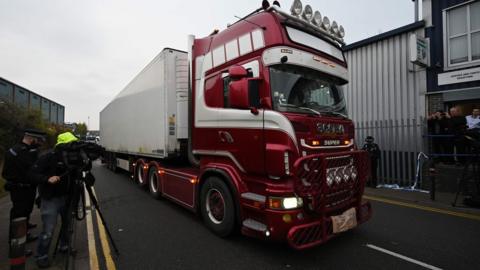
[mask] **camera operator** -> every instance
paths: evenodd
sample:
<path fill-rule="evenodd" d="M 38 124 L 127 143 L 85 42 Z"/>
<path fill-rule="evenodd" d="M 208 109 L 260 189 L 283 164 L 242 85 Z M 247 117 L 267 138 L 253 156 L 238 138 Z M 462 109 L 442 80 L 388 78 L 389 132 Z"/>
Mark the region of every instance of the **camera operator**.
<path fill-rule="evenodd" d="M 56 144 L 54 150 L 39 158 L 39 159 L 32 168 L 29 174 L 31 178 L 40 183 L 39 190 L 41 201 L 41 214 L 43 226 L 38 242 L 36 258 L 37 265 L 41 268 L 45 268 L 50 266 L 48 253 L 52 238 L 56 225 L 58 214 L 62 219 L 62 227 L 66 224 L 67 205 L 69 201 L 69 193 L 70 185 L 68 177 L 69 172 L 67 167 L 64 163 L 63 151 L 61 150 L 61 146 L 78 140 L 72 133 L 67 132 L 58 135 Z M 60 251 L 64 252 L 68 250 L 67 239 L 67 230 L 63 229 L 60 238 Z"/>
<path fill-rule="evenodd" d="M 30 215 L 32 211 L 36 196 L 37 184 L 27 177 L 27 172 L 38 158 L 38 148 L 43 141 L 46 134 L 41 131 L 33 129 L 25 129 L 22 141 L 11 147 L 5 154 L 5 162 L 2 174 L 7 181 L 4 189 L 10 192 L 10 198 L 12 202 L 12 207 L 10 213 L 10 224 L 13 219 L 21 217 L 27 217 L 27 230 L 35 228 L 37 225 L 29 223 Z M 27 232 L 27 243 L 36 240 L 36 237 Z M 24 254 L 28 256 L 32 254 L 31 250 L 26 250 Z M 9 242 L 12 234 L 12 228 L 10 228 L 9 237 Z"/>

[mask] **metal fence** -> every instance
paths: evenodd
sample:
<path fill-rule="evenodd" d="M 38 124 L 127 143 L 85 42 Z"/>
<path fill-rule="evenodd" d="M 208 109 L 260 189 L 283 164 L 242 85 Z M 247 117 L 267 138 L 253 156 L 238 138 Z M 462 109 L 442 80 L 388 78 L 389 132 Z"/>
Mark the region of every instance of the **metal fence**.
<path fill-rule="evenodd" d="M 356 123 L 356 140 L 360 148 L 367 136 L 373 136 L 381 151 L 381 155 L 379 163 L 378 178 L 378 184 L 397 184 L 401 186 L 411 186 L 415 183 L 417 155 L 425 150 L 424 141 L 422 138 L 425 128 L 425 121 L 418 121 L 415 119 L 403 119 L 399 120 L 365 121 Z"/>

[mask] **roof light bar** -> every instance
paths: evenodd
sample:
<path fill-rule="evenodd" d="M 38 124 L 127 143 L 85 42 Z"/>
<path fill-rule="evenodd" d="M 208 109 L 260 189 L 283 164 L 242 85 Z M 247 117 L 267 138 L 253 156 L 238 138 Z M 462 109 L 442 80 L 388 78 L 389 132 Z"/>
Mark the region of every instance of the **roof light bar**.
<path fill-rule="evenodd" d="M 340 38 L 344 38 L 345 36 L 345 32 L 344 27 L 340 25 L 339 29 L 339 33 L 338 34 Z"/>
<path fill-rule="evenodd" d="M 327 30 L 328 32 L 330 29 L 330 21 L 328 17 L 326 16 L 323 17 L 322 25 L 323 29 Z"/>
<path fill-rule="evenodd" d="M 313 11 L 310 5 L 306 5 L 302 14 L 302 18 L 307 21 L 310 22 L 313 16 Z"/>
<path fill-rule="evenodd" d="M 338 31 L 339 31 L 338 25 L 336 21 L 333 21 L 331 27 L 330 26 L 330 31 L 336 35 L 338 35 Z"/>
<path fill-rule="evenodd" d="M 320 12 L 318 11 L 313 12 L 313 8 L 309 5 L 305 5 L 304 8 L 301 0 L 294 0 L 292 5 L 290 9 L 291 15 L 313 26 L 324 33 L 328 35 L 335 40 L 343 44 L 343 39 L 345 35 L 345 29 L 335 21 L 331 23 L 329 18 L 326 16 L 322 16 Z M 273 8 L 277 11 L 281 11 L 279 9 Z"/>
<path fill-rule="evenodd" d="M 302 10 L 303 6 L 301 1 L 299 0 L 294 0 L 294 1 L 290 10 L 292 15 L 299 17 L 302 12 Z"/>
<path fill-rule="evenodd" d="M 315 11 L 314 16 L 313 14 L 313 19 L 311 21 L 312 24 L 316 26 L 320 27 L 322 22 L 322 17 L 320 12 L 319 11 Z"/>

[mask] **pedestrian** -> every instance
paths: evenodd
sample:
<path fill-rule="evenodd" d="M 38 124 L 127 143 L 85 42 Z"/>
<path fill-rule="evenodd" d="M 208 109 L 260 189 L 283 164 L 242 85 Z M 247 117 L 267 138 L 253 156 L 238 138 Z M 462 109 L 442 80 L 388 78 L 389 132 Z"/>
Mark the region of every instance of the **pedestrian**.
<path fill-rule="evenodd" d="M 466 132 L 467 128 L 467 122 L 465 117 L 461 115 L 461 113 L 458 107 L 451 107 L 450 110 L 449 129 L 454 138 L 455 153 L 458 164 L 463 164 L 465 160 L 464 154 L 466 154 L 465 140 L 464 136 Z"/>
<path fill-rule="evenodd" d="M 476 108 L 472 110 L 472 115 L 470 115 L 466 116 L 467 125 L 469 129 L 467 130 L 480 132 L 480 109 Z"/>
<path fill-rule="evenodd" d="M 45 268 L 50 266 L 48 253 L 56 225 L 58 216 L 62 218 L 62 235 L 60 235 L 60 252 L 66 252 L 68 249 L 67 231 L 65 227 L 66 223 L 67 205 L 69 201 L 70 187 L 68 171 L 67 165 L 64 159 L 64 151 L 61 151 L 59 146 L 67 144 L 78 140 L 71 132 L 59 134 L 57 138 L 57 143 L 54 149 L 38 159 L 30 171 L 29 176 L 39 183 L 39 192 L 41 201 L 42 231 L 39 238 L 37 247 L 36 262 L 39 268 Z"/>
<path fill-rule="evenodd" d="M 432 153 L 441 155 L 447 153 L 445 145 L 447 142 L 443 136 L 448 133 L 448 121 L 445 112 L 441 110 L 439 110 L 427 117 L 428 128 L 428 132 L 432 146 Z M 448 159 L 442 156 L 440 159 L 444 162 L 448 161 Z"/>
<path fill-rule="evenodd" d="M 365 143 L 362 149 L 368 152 L 371 163 L 371 175 L 369 183 L 369 186 L 376 188 L 377 186 L 377 178 L 378 162 L 380 158 L 380 149 L 378 145 L 379 144 L 374 143 L 374 138 L 371 136 L 367 136 L 365 140 Z"/>
<path fill-rule="evenodd" d="M 27 230 L 35 228 L 36 224 L 30 223 L 30 215 L 33 209 L 34 204 L 37 191 L 37 184 L 28 177 L 27 173 L 38 158 L 38 148 L 44 140 L 46 134 L 40 130 L 32 129 L 25 129 L 23 134 L 22 141 L 11 147 L 5 154 L 2 176 L 6 179 L 5 190 L 9 191 L 12 204 L 10 212 L 10 224 L 12 220 L 24 216 L 27 220 Z M 33 242 L 37 237 L 28 231 L 26 242 Z M 25 250 L 25 255 L 29 257 L 32 253 L 31 250 Z M 9 243 L 13 232 L 10 225 L 9 233 Z"/>

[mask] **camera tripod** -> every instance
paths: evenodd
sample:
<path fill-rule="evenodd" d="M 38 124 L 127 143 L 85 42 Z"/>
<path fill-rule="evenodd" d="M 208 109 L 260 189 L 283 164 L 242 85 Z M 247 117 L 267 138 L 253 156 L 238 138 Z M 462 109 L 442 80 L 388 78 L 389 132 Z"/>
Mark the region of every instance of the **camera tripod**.
<path fill-rule="evenodd" d="M 96 197 L 93 192 L 92 188 L 94 180 L 93 175 L 89 172 L 80 172 L 80 177 L 76 177 L 71 183 L 69 199 L 67 201 L 67 206 L 65 215 L 60 232 L 59 236 L 55 244 L 55 250 L 54 257 L 55 257 L 61 241 L 65 242 L 67 247 L 65 259 L 65 270 L 69 269 L 70 265 L 70 256 L 76 253 L 73 248 L 75 232 L 75 226 L 76 222 L 84 219 L 86 215 L 85 194 L 84 190 L 86 190 L 92 204 L 99 215 L 109 239 L 110 242 L 116 254 L 119 255 L 119 251 L 116 245 L 101 211 Z M 88 177 L 91 181 L 85 181 Z"/>

